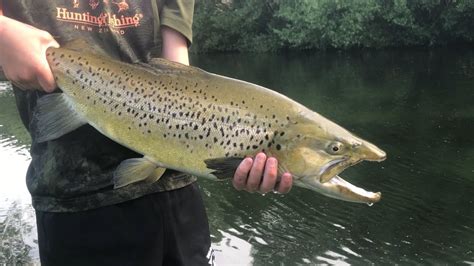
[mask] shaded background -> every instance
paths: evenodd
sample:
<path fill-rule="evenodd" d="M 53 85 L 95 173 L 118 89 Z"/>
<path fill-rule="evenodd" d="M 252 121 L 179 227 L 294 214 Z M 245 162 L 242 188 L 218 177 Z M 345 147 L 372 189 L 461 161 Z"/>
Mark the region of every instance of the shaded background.
<path fill-rule="evenodd" d="M 382 201 L 372 206 L 338 201 L 301 188 L 295 188 L 287 195 L 268 194 L 264 196 L 235 191 L 230 183 L 200 180 L 211 227 L 213 244 L 218 264 L 288 265 L 324 263 L 335 264 L 474 264 L 474 140 L 474 51 L 469 48 L 450 49 L 424 49 L 369 51 L 292 52 L 273 54 L 194 54 L 191 63 L 213 72 L 257 83 L 278 91 L 298 101 L 384 149 L 389 158 L 381 163 L 363 163 L 345 171 L 341 176 L 359 186 L 384 193 Z M 0 263 L 37 261 L 36 234 L 29 196 L 24 185 L 24 176 L 29 158 L 28 153 L 29 138 L 19 120 L 11 93 L 3 82 L 0 86 L 0 169 Z"/>

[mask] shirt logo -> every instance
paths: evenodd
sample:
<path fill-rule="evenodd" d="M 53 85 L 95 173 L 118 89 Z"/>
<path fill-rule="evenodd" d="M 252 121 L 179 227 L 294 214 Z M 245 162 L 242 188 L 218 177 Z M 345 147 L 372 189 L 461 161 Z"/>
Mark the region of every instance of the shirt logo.
<path fill-rule="evenodd" d="M 103 0 L 89 0 L 85 1 L 77 0 L 70 0 L 71 5 L 64 7 L 56 7 L 56 19 L 72 25 L 76 30 L 91 31 L 102 33 L 111 31 L 115 33 L 123 35 L 128 28 L 135 28 L 140 26 L 140 22 L 143 17 L 143 13 L 136 12 L 132 13 L 129 5 L 126 0 L 117 1 Z"/>

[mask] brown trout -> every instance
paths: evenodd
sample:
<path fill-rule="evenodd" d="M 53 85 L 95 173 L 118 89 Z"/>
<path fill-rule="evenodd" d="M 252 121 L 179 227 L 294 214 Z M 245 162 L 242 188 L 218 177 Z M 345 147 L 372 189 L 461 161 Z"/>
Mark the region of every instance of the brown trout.
<path fill-rule="evenodd" d="M 166 167 L 201 177 L 217 179 L 231 178 L 241 160 L 247 156 L 252 156 L 261 151 L 278 159 L 280 175 L 288 170 L 293 176 L 295 185 L 311 189 L 330 197 L 353 202 L 372 203 L 380 201 L 381 193 L 368 192 L 349 183 L 338 176 L 343 170 L 362 161 L 383 161 L 387 155 L 374 145 L 360 138 L 308 108 L 278 93 L 254 84 L 210 73 L 195 67 L 187 66 L 161 59 L 154 59 L 147 64 L 127 64 L 93 52 L 71 46 L 67 48 L 50 48 L 47 52 L 47 58 L 57 83 L 64 93 L 52 93 L 39 99 L 35 116 L 39 120 L 38 141 L 52 140 L 87 123 L 111 139 L 145 156 L 126 160 L 119 165 L 114 175 L 115 187 L 122 187 L 134 182 L 146 180 L 158 180 Z"/>

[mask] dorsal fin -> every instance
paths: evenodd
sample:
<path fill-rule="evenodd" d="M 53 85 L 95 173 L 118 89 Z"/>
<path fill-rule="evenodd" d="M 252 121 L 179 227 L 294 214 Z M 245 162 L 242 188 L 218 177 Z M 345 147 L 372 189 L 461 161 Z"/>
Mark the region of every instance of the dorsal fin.
<path fill-rule="evenodd" d="M 98 55 L 103 55 L 107 56 L 107 54 L 104 50 L 103 48 L 102 48 L 94 42 L 89 42 L 88 43 L 86 39 L 75 39 L 68 41 L 63 45 L 60 47 L 65 48 L 79 52 L 89 52 Z"/>
<path fill-rule="evenodd" d="M 158 58 L 153 58 L 147 63 L 140 63 L 138 64 L 146 68 L 159 73 L 191 73 L 195 74 L 200 73 L 204 73 L 206 72 L 196 67 L 189 66 L 175 62 L 166 59 Z"/>

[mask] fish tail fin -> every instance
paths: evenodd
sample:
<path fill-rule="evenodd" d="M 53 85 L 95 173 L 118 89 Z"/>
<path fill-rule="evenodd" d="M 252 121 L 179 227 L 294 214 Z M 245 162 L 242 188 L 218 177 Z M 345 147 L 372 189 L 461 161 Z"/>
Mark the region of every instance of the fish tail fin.
<path fill-rule="evenodd" d="M 66 94 L 62 93 L 52 93 L 44 96 L 38 99 L 33 119 L 35 120 L 36 128 L 32 131 L 38 142 L 44 142 L 58 138 L 70 132 L 87 123 L 83 117 L 73 108 Z"/>

